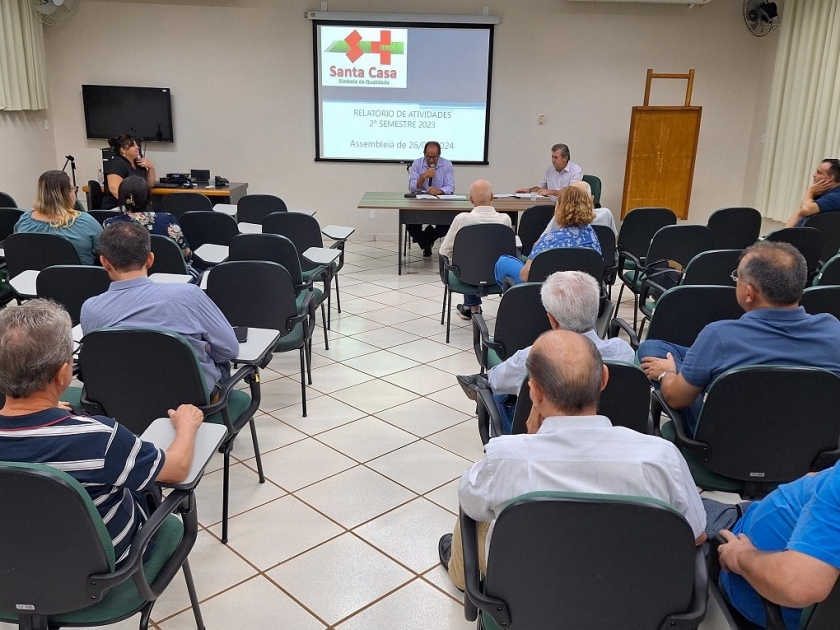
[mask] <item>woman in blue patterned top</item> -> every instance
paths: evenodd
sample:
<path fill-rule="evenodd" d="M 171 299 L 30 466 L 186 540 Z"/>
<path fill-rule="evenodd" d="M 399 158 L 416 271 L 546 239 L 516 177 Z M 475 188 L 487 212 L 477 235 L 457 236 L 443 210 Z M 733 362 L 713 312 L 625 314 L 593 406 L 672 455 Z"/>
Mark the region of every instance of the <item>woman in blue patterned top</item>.
<path fill-rule="evenodd" d="M 179 247 L 186 263 L 188 272 L 195 278 L 200 273 L 192 268 L 192 252 L 175 217 L 165 212 L 153 212 L 150 207 L 152 194 L 149 185 L 143 178 L 136 176 L 129 176 L 120 183 L 118 192 L 119 204 L 123 214 L 105 221 L 105 227 L 116 221 L 133 221 L 148 229 L 151 234 L 165 236 L 173 240 Z"/>
<path fill-rule="evenodd" d="M 560 191 L 555 210 L 555 220 L 560 229 L 542 235 L 533 247 L 526 262 L 512 256 L 507 255 L 500 257 L 495 266 L 495 277 L 499 285 L 503 286 L 504 278 L 510 278 L 514 284 L 528 281 L 529 272 L 533 259 L 541 252 L 555 248 L 570 247 L 592 248 L 602 255 L 601 247 L 597 235 L 590 224 L 595 218 L 592 197 L 580 188 L 569 186 Z"/>

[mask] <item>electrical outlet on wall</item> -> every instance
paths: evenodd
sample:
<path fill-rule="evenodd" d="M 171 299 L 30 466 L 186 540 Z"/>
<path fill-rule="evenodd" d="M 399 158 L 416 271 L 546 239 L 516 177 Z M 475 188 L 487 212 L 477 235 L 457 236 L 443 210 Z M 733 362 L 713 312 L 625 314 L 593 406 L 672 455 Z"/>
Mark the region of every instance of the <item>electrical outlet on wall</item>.
<path fill-rule="evenodd" d="M 371 208 L 369 218 L 374 219 L 376 218 L 376 210 Z"/>
<path fill-rule="evenodd" d="M 50 125 L 49 120 L 45 119 L 44 120 L 44 126 L 45 130 L 49 130 L 50 129 Z"/>

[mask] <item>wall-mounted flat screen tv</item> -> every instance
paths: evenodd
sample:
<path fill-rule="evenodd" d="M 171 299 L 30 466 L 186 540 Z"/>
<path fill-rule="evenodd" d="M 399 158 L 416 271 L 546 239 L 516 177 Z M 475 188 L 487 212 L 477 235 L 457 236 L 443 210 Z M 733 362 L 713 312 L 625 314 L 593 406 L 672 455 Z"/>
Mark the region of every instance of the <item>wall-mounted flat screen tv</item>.
<path fill-rule="evenodd" d="M 145 141 L 174 142 L 170 88 L 87 85 L 82 85 L 86 130 L 88 138 L 108 138 L 122 134 L 128 134 Z"/>

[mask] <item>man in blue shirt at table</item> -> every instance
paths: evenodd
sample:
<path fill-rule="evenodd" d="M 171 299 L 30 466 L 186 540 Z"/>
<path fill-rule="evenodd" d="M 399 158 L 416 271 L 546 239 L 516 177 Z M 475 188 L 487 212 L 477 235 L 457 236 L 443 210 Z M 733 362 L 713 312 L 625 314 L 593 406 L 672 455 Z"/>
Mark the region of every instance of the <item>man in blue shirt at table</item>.
<path fill-rule="evenodd" d="M 667 404 L 674 409 L 685 409 L 685 416 L 690 432 L 694 434 L 703 401 L 702 394 L 718 376 L 732 368 L 749 365 L 796 365 L 823 368 L 840 375 L 840 322 L 830 314 L 809 315 L 799 304 L 807 279 L 806 263 L 801 253 L 788 243 L 760 241 L 745 250 L 733 277 L 736 281 L 736 299 L 745 312 L 739 319 L 713 322 L 704 328 L 690 348 L 660 340 L 650 339 L 640 345 L 636 354 L 648 378 L 658 384 Z"/>
<path fill-rule="evenodd" d="M 239 345 L 232 327 L 219 309 L 198 286 L 188 283 L 155 283 L 148 276 L 148 270 L 154 262 L 154 255 L 150 250 L 150 235 L 146 228 L 134 222 L 120 222 L 107 226 L 100 237 L 100 259 L 112 282 L 107 292 L 87 300 L 82 307 L 80 321 L 84 334 L 103 328 L 116 327 L 129 327 L 163 329 L 183 335 L 192 346 L 204 375 L 211 401 L 217 398 L 221 383 L 229 376 L 231 360 L 238 355 Z"/>
<path fill-rule="evenodd" d="M 452 163 L 441 156 L 441 145 L 435 141 L 428 141 L 424 147 L 424 156 L 414 161 L 409 170 L 409 192 L 417 194 L 447 195 L 454 194 L 455 189 L 454 170 Z M 424 257 L 430 257 L 432 252 L 432 246 L 437 239 L 445 236 L 448 231 L 449 225 L 441 225 L 437 226 L 429 225 L 424 230 L 422 224 L 408 224 L 407 230 L 412 239 L 422 248 Z"/>
<path fill-rule="evenodd" d="M 803 224 L 806 218 L 815 214 L 823 212 L 840 211 L 840 159 L 825 158 L 818 166 L 813 176 L 813 185 L 809 187 L 802 199 L 800 207 L 790 218 L 786 223 L 786 227 L 797 227 Z"/>

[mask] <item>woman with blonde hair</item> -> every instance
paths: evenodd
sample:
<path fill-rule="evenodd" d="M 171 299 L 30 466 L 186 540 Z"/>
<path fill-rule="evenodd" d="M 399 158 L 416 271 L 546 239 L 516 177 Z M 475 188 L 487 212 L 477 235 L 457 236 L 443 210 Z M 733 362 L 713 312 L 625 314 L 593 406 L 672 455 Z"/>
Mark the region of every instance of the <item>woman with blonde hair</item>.
<path fill-rule="evenodd" d="M 595 219 L 592 197 L 583 190 L 572 185 L 560 190 L 555 210 L 555 219 L 558 229 L 542 235 L 534 245 L 526 262 L 512 256 L 501 256 L 495 267 L 495 276 L 498 283 L 502 286 L 506 277 L 511 279 L 514 283 L 527 282 L 532 261 L 539 253 L 551 249 L 565 247 L 581 247 L 593 249 L 602 254 L 600 244 L 596 233 L 590 225 Z"/>
<path fill-rule="evenodd" d="M 56 234 L 69 240 L 74 245 L 82 264 L 93 265 L 99 246 L 99 236 L 102 231 L 100 224 L 87 213 L 80 212 L 75 209 L 77 187 L 73 187 L 67 174 L 62 171 L 52 170 L 42 174 L 39 179 L 36 199 L 31 210 L 24 213 L 15 226 L 14 232 L 43 233 Z"/>

